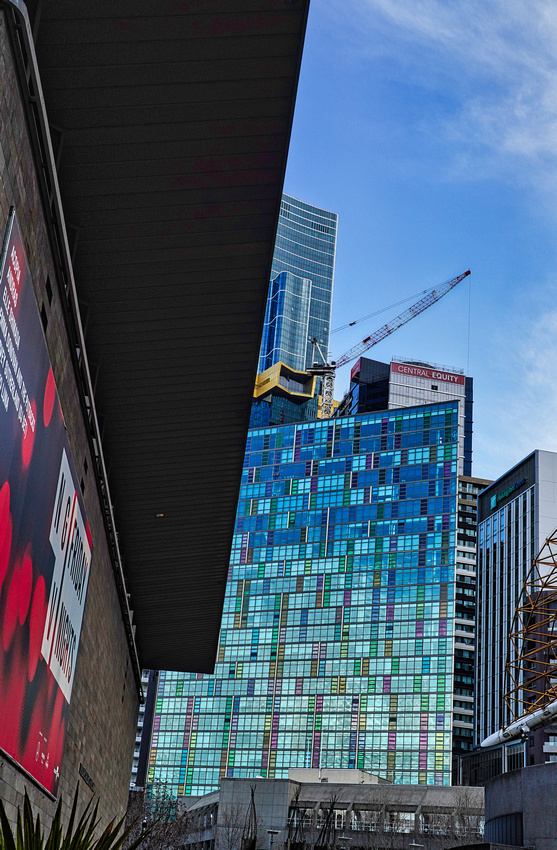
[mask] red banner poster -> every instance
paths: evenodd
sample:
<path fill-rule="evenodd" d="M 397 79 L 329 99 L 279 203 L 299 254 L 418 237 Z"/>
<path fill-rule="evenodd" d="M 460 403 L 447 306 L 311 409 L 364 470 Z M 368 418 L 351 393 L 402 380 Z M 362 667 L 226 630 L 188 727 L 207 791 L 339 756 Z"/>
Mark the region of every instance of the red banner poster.
<path fill-rule="evenodd" d="M 8 224 L 0 270 L 0 748 L 53 795 L 57 792 L 91 561 L 91 537 L 62 415 L 29 270 L 17 219 L 12 211 Z"/>

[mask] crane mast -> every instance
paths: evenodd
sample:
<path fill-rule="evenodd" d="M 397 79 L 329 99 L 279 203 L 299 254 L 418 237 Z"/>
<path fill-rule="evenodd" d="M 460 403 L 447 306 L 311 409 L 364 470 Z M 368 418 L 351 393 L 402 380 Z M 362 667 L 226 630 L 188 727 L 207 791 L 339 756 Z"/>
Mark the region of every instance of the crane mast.
<path fill-rule="evenodd" d="M 334 382 L 336 369 L 348 363 L 359 356 L 437 302 L 472 272 L 468 270 L 456 277 L 432 289 L 423 297 L 396 317 L 347 351 L 336 361 L 327 362 L 316 339 L 312 339 L 313 351 L 313 366 L 307 370 L 309 374 L 322 376 L 322 418 L 331 418 L 333 411 Z M 321 364 L 315 361 L 316 348 L 324 361 Z"/>

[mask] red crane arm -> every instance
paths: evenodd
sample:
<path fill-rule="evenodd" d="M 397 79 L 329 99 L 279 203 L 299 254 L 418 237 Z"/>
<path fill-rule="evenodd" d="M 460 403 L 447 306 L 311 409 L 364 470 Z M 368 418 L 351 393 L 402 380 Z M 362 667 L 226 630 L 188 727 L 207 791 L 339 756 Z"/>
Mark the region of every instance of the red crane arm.
<path fill-rule="evenodd" d="M 394 319 L 354 346 L 340 357 L 336 362 L 337 369 L 354 359 L 385 338 L 419 314 L 438 301 L 466 277 L 472 273 L 469 270 L 431 290 L 423 297 Z"/>

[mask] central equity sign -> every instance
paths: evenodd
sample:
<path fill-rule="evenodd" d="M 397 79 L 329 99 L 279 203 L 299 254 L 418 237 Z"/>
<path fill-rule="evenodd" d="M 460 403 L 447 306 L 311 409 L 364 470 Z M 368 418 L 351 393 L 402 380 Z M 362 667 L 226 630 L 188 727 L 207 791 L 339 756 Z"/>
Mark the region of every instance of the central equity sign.
<path fill-rule="evenodd" d="M 391 373 L 402 374 L 414 377 L 418 377 L 430 380 L 440 381 L 448 383 L 464 385 L 465 381 L 464 375 L 417 366 L 394 362 L 390 363 Z"/>
<path fill-rule="evenodd" d="M 527 482 L 527 478 L 522 478 L 521 480 L 516 482 L 512 485 L 503 491 L 495 494 L 491 496 L 490 503 L 490 508 L 492 509 L 496 507 L 499 502 L 505 499 L 512 493 L 518 489 Z"/>

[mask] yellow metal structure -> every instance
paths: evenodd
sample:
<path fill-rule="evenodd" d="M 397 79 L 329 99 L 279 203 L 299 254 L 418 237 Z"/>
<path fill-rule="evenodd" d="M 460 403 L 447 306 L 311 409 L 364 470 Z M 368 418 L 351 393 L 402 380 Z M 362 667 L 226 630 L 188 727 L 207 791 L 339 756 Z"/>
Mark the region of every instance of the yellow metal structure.
<path fill-rule="evenodd" d="M 290 398 L 294 402 L 302 403 L 314 397 L 316 376 L 309 376 L 307 372 L 295 370 L 280 361 L 257 375 L 254 390 L 254 399 L 260 399 L 270 394 L 279 395 Z"/>

